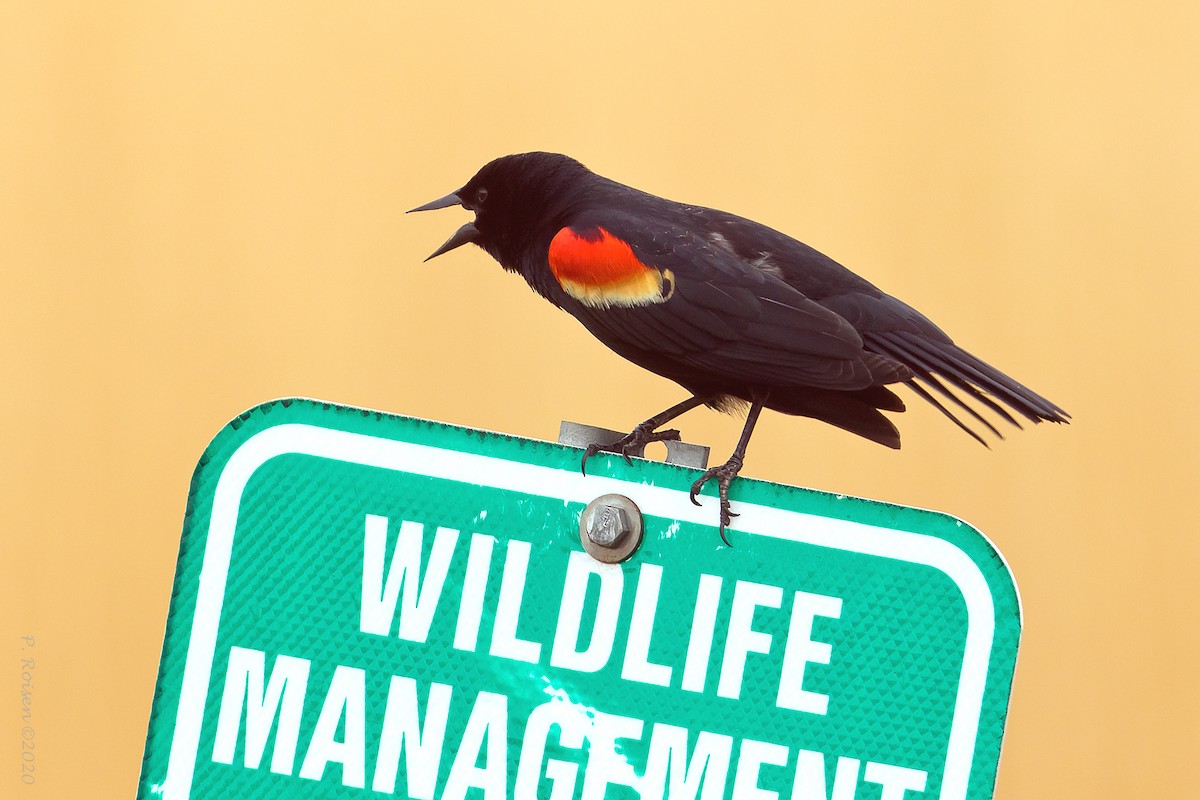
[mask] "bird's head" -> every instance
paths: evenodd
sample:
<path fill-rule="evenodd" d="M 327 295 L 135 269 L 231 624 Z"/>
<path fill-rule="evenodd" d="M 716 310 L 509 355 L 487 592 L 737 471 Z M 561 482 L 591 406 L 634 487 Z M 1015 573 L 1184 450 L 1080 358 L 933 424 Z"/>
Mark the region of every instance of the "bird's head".
<path fill-rule="evenodd" d="M 443 197 L 413 209 L 408 213 L 439 209 L 459 205 L 475 213 L 475 220 L 463 225 L 440 247 L 428 257 L 426 261 L 468 243 L 474 243 L 483 248 L 508 269 L 518 269 L 521 252 L 542 236 L 548 241 L 559 226 L 558 220 L 569 213 L 578 190 L 592 173 L 580 163 L 566 156 L 541 152 L 532 152 L 498 158 L 485 165 L 461 188 Z"/>

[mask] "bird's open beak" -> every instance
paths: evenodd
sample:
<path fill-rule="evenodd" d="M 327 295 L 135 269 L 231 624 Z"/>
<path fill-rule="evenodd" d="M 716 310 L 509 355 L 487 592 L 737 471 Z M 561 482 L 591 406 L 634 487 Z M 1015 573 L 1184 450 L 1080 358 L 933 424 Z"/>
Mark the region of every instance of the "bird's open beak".
<path fill-rule="evenodd" d="M 473 223 L 466 223 L 457 230 L 445 243 L 423 261 L 428 261 L 440 255 L 457 248 L 465 244 L 477 241 L 479 237 L 479 232 Z"/>
<path fill-rule="evenodd" d="M 452 193 L 443 197 L 407 211 L 407 213 L 441 209 L 461 204 L 462 200 L 456 193 Z"/>
<path fill-rule="evenodd" d="M 473 223 L 467 223 L 462 226 L 440 247 L 424 260 L 427 261 L 465 244 L 478 241 L 479 232 Z M 451 194 L 410 210 L 408 213 L 440 209 L 461 204 L 461 199 L 455 192 Z"/>

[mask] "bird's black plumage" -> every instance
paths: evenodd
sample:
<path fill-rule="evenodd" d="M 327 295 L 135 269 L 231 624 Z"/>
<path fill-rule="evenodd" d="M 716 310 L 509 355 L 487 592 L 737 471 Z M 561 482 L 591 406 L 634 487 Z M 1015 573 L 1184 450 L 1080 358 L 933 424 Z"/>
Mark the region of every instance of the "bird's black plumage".
<path fill-rule="evenodd" d="M 747 440 L 760 407 L 819 419 L 895 449 L 900 445 L 899 432 L 882 411 L 904 411 L 903 402 L 887 387 L 903 382 L 981 443 L 986 443 L 978 429 L 1001 436 L 984 413 L 994 413 L 1002 422 L 1019 426 L 1018 420 L 1066 422 L 1064 410 L 962 349 L 923 315 L 809 246 L 764 225 L 718 210 L 673 202 L 596 175 L 571 158 L 549 153 L 526 153 L 490 161 L 458 191 L 414 211 L 460 204 L 476 213 L 435 255 L 471 241 L 482 247 L 506 269 L 517 272 L 543 297 L 571 314 L 616 353 L 685 387 L 699 403 L 725 408 L 748 402 L 753 410 L 743 440 Z M 618 451 L 675 433 L 654 431 L 680 411 L 679 406 L 647 421 L 614 448 Z M 722 486 L 722 531 L 728 521 L 727 486 L 741 464 L 745 441 L 730 463 L 709 471 L 695 488 L 714 476 Z"/>

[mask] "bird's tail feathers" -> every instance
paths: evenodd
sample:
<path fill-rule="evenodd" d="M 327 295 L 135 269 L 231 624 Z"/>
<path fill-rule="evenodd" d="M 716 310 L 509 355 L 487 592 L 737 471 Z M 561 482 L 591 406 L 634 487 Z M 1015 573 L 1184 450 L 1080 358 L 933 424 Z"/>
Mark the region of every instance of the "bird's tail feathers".
<path fill-rule="evenodd" d="M 905 382 L 910 388 L 983 445 L 987 446 L 987 440 L 938 399 L 938 395 L 999 439 L 1004 438 L 999 429 L 966 400 L 971 400 L 995 414 L 1003 421 L 1019 428 L 1023 427 L 1010 410 L 1036 424 L 1045 421 L 1064 423 L 1070 419 L 1069 414 L 1055 404 L 949 341 L 943 341 L 908 332 L 869 333 L 863 340 L 869 348 L 910 366 L 915 376 Z"/>

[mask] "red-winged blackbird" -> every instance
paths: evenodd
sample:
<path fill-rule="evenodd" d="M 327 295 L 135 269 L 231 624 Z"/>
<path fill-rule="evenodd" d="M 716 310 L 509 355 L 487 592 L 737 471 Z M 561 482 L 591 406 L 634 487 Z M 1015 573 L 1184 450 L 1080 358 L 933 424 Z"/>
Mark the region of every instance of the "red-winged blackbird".
<path fill-rule="evenodd" d="M 726 411 L 749 405 L 741 438 L 727 463 L 706 471 L 691 487 L 692 502 L 705 483 L 715 478 L 719 485 L 721 537 L 731 518 L 727 488 L 742 466 L 748 440 L 762 408 L 819 419 L 892 448 L 900 448 L 899 432 L 881 411 L 904 411 L 904 404 L 886 385 L 902 382 L 985 446 L 984 439 L 934 396 L 936 392 L 996 437 L 1004 438 L 963 396 L 1021 427 L 1002 404 L 1035 423 L 1068 421 L 1064 410 L 959 347 L 926 317 L 807 245 L 756 222 L 721 211 L 673 202 L 601 177 L 567 156 L 537 152 L 503 157 L 488 163 L 459 190 L 412 211 L 434 210 L 459 204 L 476 215 L 428 258 L 471 242 L 481 246 L 506 269 L 520 274 L 537 293 L 568 312 L 614 352 L 685 387 L 692 397 L 644 421 L 615 444 L 589 446 L 582 461 L 602 450 L 627 456 L 649 442 L 679 438 L 678 430 L 657 430 L 670 420 L 702 404 Z"/>

